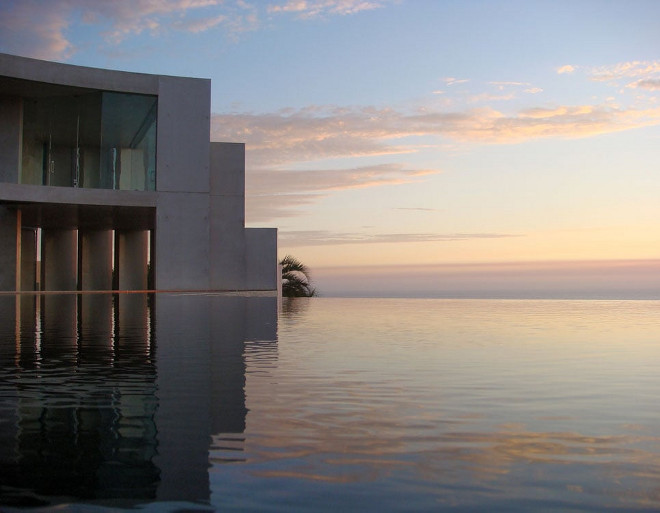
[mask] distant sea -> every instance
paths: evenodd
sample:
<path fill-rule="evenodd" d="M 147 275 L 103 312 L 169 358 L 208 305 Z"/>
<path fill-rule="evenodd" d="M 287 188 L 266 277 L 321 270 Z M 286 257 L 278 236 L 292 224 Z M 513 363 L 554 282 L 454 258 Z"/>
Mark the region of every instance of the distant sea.
<path fill-rule="evenodd" d="M 539 291 L 535 290 L 461 291 L 442 291 L 438 292 L 390 290 L 376 291 L 363 290 L 319 292 L 320 297 L 351 298 L 382 298 L 435 299 L 521 299 L 542 300 L 546 299 L 559 300 L 660 300 L 660 288 L 656 290 L 622 289 L 602 290 L 555 290 L 550 291 L 546 290 Z"/>

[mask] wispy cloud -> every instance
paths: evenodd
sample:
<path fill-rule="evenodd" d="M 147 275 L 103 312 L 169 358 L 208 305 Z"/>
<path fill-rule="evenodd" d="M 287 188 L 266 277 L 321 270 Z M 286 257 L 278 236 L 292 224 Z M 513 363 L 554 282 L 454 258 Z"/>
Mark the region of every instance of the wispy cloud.
<path fill-rule="evenodd" d="M 381 7 L 388 2 L 382 1 L 352 0 L 289 0 L 285 2 L 270 4 L 268 7 L 268 12 L 273 13 L 293 13 L 302 18 L 310 18 L 331 15 L 345 15 L 354 14 L 363 11 L 376 9 Z"/>
<path fill-rule="evenodd" d="M 517 87 L 520 86 L 528 86 L 531 84 L 527 82 L 511 81 L 490 81 L 489 84 L 495 86 L 499 88 L 503 88 L 509 86 Z"/>
<path fill-rule="evenodd" d="M 201 19 L 183 20 L 177 20 L 172 26 L 178 29 L 193 33 L 203 32 L 212 28 L 226 21 L 227 21 L 227 16 L 221 14 L 216 16 Z"/>
<path fill-rule="evenodd" d="M 415 207 L 393 207 L 394 210 L 412 211 L 427 212 L 441 212 L 444 210 L 440 209 L 433 208 Z"/>
<path fill-rule="evenodd" d="M 458 79 L 454 77 L 446 77 L 441 80 L 448 86 L 461 84 L 466 83 L 470 81 L 469 79 Z"/>
<path fill-rule="evenodd" d="M 623 79 L 642 79 L 660 74 L 660 61 L 630 61 L 607 66 L 590 68 L 589 73 L 590 78 L 595 81 L 613 81 Z"/>
<path fill-rule="evenodd" d="M 0 4 L 0 46 L 3 51 L 33 57 L 53 60 L 70 58 L 76 49 L 70 35 L 80 24 L 97 27 L 100 38 L 95 43 L 106 45 L 107 50 L 113 48 L 132 37 L 146 33 L 155 38 L 172 30 L 189 32 L 194 34 L 220 28 L 229 39 L 235 39 L 240 33 L 257 29 L 262 17 L 278 13 L 293 13 L 298 18 L 311 18 L 325 16 L 349 15 L 382 7 L 391 0 L 290 0 L 268 5 L 264 3 L 251 3 L 244 0 L 125 0 L 100 1 L 78 0 L 6 0 Z"/>
<path fill-rule="evenodd" d="M 259 114 L 243 113 L 212 115 L 212 140 L 243 142 L 247 144 L 247 203 L 250 222 L 270 220 L 274 218 L 301 215 L 305 207 L 333 192 L 349 189 L 402 184 L 422 179 L 426 174 L 439 172 L 389 164 L 342 169 L 328 166 L 333 160 L 351 158 L 410 154 L 442 147 L 448 143 L 493 144 L 515 144 L 537 139 L 558 138 L 572 139 L 589 137 L 660 124 L 660 107 L 632 108 L 607 101 L 601 104 L 543 106 L 523 109 L 509 113 L 489 107 L 477 108 L 449 112 L 428 108 L 412 111 L 370 107 L 311 106 L 300 109 L 286 109 L 273 113 Z M 318 170 L 319 162 L 330 169 Z"/>
<path fill-rule="evenodd" d="M 398 164 L 383 164 L 381 165 L 360 167 L 347 169 L 336 169 L 295 171 L 271 169 L 267 170 L 251 170 L 246 175 L 246 204 L 250 222 L 260 222 L 282 217 L 290 217 L 301 215 L 302 209 L 331 193 L 346 190 L 407 184 L 423 180 L 425 176 L 439 173 L 433 170 L 407 169 Z"/>
<path fill-rule="evenodd" d="M 18 2 L 6 2 L 0 6 L 0 43 L 5 50 L 20 54 L 44 59 L 67 59 L 75 49 L 69 35 L 76 23 L 97 26 L 104 42 L 108 45 L 117 45 L 127 38 L 147 32 L 154 36 L 170 30 L 177 30 L 199 33 L 221 25 L 233 30 L 250 24 L 251 7 L 243 2 L 224 2 L 220 0 L 114 0 L 110 2 L 90 2 L 86 0 L 50 0 L 46 2 L 35 0 L 27 0 Z"/>
<path fill-rule="evenodd" d="M 368 107 L 355 109 L 332 106 L 323 107 L 311 106 L 303 109 L 288 109 L 268 114 L 215 114 L 212 118 L 212 140 L 225 141 L 242 141 L 247 143 L 249 165 L 257 167 L 266 166 L 270 167 L 293 162 L 303 162 L 340 157 L 357 157 L 408 153 L 415 150 L 402 145 L 384 144 L 384 140 L 410 135 L 406 133 L 397 134 L 396 121 L 390 117 L 401 117 L 398 112 Z"/>
<path fill-rule="evenodd" d="M 374 244 L 391 243 L 395 244 L 429 242 L 453 242 L 474 239 L 495 239 L 517 237 L 522 235 L 495 233 L 451 233 L 447 234 L 439 233 L 384 233 L 376 234 L 362 233 L 336 232 L 320 230 L 313 230 L 309 231 L 301 231 L 281 232 L 279 239 L 282 246 L 290 247 L 334 245 L 359 244 Z"/>
<path fill-rule="evenodd" d="M 504 94 L 500 94 L 480 93 L 482 94 L 475 95 L 468 98 L 468 103 L 487 103 L 503 101 L 508 101 L 512 100 L 516 97 L 514 93 Z"/>
<path fill-rule="evenodd" d="M 446 139 L 467 142 L 510 144 L 541 138 L 581 138 L 660 124 L 660 108 L 625 108 L 606 103 L 590 105 L 561 105 L 551 108 L 530 108 L 511 114 L 488 107 L 451 112 L 428 110 L 405 112 L 387 108 L 381 109 L 372 107 L 344 108 L 331 106 L 282 111 L 269 114 L 215 114 L 212 119 L 212 140 L 247 142 L 249 166 L 256 168 L 271 167 L 294 162 L 306 162 L 331 158 L 384 155 L 411 153 L 419 150 L 412 141 L 417 137 L 436 136 L 440 145 Z M 407 143 L 398 142 L 405 138 Z"/>
<path fill-rule="evenodd" d="M 439 173 L 434 170 L 426 170 L 406 169 L 398 164 L 383 164 L 379 165 L 345 169 L 290 171 L 277 170 L 273 171 L 259 170 L 252 172 L 246 179 L 246 186 L 252 194 L 266 194 L 270 195 L 333 191 L 410 183 L 422 177 Z"/>
<path fill-rule="evenodd" d="M 382 7 L 387 1 L 345 0 L 324 0 L 290 1 L 269 5 L 262 3 L 250 3 L 242 0 L 120 0 L 91 2 L 87 0 L 17 0 L 0 2 L 0 48 L 6 52 L 50 60 L 65 60 L 71 57 L 76 49 L 70 34 L 81 24 L 97 28 L 98 39 L 94 44 L 104 45 L 108 52 L 132 37 L 147 33 L 152 37 L 158 37 L 170 31 L 182 31 L 196 34 L 211 30 L 222 30 L 227 37 L 234 39 L 241 33 L 257 29 L 260 25 L 260 20 L 269 13 L 286 12 L 296 13 L 300 19 L 320 16 L 347 15 Z"/>
<path fill-rule="evenodd" d="M 629 84 L 628 87 L 632 87 L 655 91 L 660 89 L 660 79 L 646 79 L 644 80 L 640 80 L 636 82 Z"/>
<path fill-rule="evenodd" d="M 607 83 L 616 87 L 637 88 L 649 91 L 660 90 L 660 61 L 635 61 L 621 62 L 609 65 L 593 67 L 585 66 L 578 67 L 591 81 Z M 577 66 L 566 65 L 557 70 L 558 73 L 571 73 L 577 70 Z"/>
<path fill-rule="evenodd" d="M 73 51 L 73 45 L 68 39 L 65 33 L 69 26 L 68 9 L 66 14 L 53 5 L 60 2 L 45 3 L 35 0 L 27 0 L 19 2 L 8 2 L 0 6 L 0 45 L 5 52 L 45 59 L 67 58 Z"/>

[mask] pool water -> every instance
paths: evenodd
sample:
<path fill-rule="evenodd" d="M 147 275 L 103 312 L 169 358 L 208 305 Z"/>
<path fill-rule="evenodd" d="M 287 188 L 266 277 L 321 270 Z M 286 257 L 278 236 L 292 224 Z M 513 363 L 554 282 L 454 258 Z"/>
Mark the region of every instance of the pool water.
<path fill-rule="evenodd" d="M 285 300 L 279 309 L 276 298 L 212 295 L 96 295 L 0 296 L 0 511 L 113 511 L 129 509 L 156 511 L 659 511 L 660 503 L 660 303 L 655 301 L 554 301 L 318 298 Z"/>

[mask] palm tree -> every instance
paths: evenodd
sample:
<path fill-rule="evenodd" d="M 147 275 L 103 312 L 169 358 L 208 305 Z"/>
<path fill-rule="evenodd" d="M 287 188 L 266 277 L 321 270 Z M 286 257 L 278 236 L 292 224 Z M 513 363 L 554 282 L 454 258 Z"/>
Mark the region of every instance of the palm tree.
<path fill-rule="evenodd" d="M 285 297 L 312 297 L 316 295 L 316 289 L 310 285 L 310 273 L 308 268 L 300 261 L 290 255 L 286 255 L 280 262 L 282 269 L 282 295 Z"/>

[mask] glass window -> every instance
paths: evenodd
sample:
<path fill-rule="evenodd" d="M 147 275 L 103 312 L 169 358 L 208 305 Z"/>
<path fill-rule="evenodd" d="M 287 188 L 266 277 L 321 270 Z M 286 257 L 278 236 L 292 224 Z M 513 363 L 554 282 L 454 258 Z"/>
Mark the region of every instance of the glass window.
<path fill-rule="evenodd" d="M 156 150 L 156 98 L 152 96 L 136 95 L 116 93 L 103 93 L 102 104 L 101 153 L 101 187 L 125 190 L 155 190 Z"/>
<path fill-rule="evenodd" d="M 132 190 L 155 190 L 156 180 L 156 132 L 157 100 L 156 96 L 103 92 L 92 92 L 84 94 L 78 94 L 24 98 L 22 163 L 19 183 L 59 186 Z"/>

